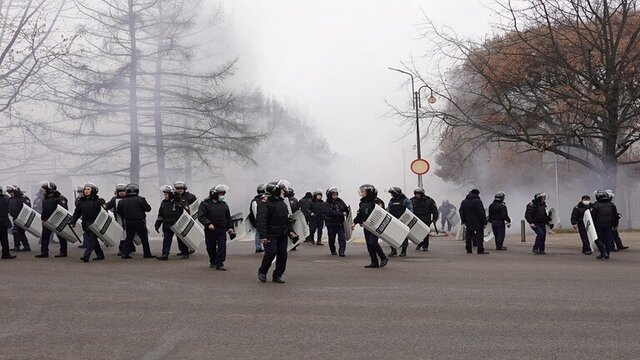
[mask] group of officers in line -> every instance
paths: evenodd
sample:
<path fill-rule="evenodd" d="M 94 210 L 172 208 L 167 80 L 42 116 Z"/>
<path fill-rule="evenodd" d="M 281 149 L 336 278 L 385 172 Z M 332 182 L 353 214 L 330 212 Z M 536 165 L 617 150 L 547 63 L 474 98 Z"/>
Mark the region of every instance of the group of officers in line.
<path fill-rule="evenodd" d="M 250 202 L 248 220 L 255 229 L 255 252 L 264 254 L 258 273 L 259 280 L 265 283 L 271 263 L 276 259 L 272 280 L 277 283 L 284 283 L 282 277 L 286 268 L 288 241 L 298 242 L 298 235 L 293 231 L 292 214 L 300 210 L 309 226 L 311 234 L 303 241 L 322 246 L 322 230 L 326 225 L 330 253 L 344 258 L 346 249 L 346 226 L 355 227 L 364 223 L 377 205 L 385 209 L 397 219 L 408 209 L 428 226 L 437 222 L 440 212 L 449 219 L 452 214 L 443 212 L 421 187 L 414 188 L 413 197 L 408 198 L 399 187 L 391 187 L 388 191 L 391 196 L 386 207 L 374 185 L 366 184 L 359 187 L 361 197 L 358 210 L 351 224 L 344 223 L 352 211 L 339 196 L 339 188 L 331 187 L 325 193 L 326 201 L 321 190 L 306 193 L 299 201 L 286 179 L 258 185 L 256 196 Z M 188 189 L 184 182 L 180 181 L 171 186 L 166 184 L 160 188 L 163 197 L 154 226 L 155 230 L 163 235 L 162 255 L 152 255 L 149 244 L 146 217 L 152 206 L 140 194 L 137 184 L 116 184 L 114 196 L 107 202 L 98 196 L 98 187 L 90 182 L 79 188 L 73 215 L 68 225 L 75 227 L 78 220 L 82 220 L 84 254 L 80 260 L 89 263 L 91 254 L 95 252 L 94 262 L 105 258 L 96 234 L 89 229 L 102 209 L 112 210 L 116 220 L 126 229 L 117 254 L 123 259 L 130 259 L 135 251 L 134 238 L 138 236 L 143 249 L 143 258 L 169 259 L 174 233 L 171 229 L 183 212 L 197 211 L 197 219 L 204 226 L 205 242 L 211 268 L 225 272 L 227 235 L 232 239 L 236 236 L 229 208 L 224 199 L 230 187 L 222 184 L 211 188 L 208 197 L 195 209 L 190 209 L 197 199 Z M 465 227 L 465 242 L 467 253 L 472 253 L 475 246 L 478 254 L 489 254 L 484 249 L 484 228 L 490 224 L 495 238 L 496 250 L 506 250 L 504 243 L 506 229 L 511 223 L 505 201 L 505 193 L 499 191 L 488 209 L 488 216 L 480 198 L 480 192 L 474 188 L 460 204 L 459 213 L 461 222 Z M 584 195 L 580 203 L 574 207 L 570 222 L 579 233 L 583 244 L 582 253 L 589 255 L 593 253 L 582 218 L 585 211 L 591 211 L 598 239 L 595 243 L 599 252 L 598 259 L 608 259 L 611 251 L 627 249 L 622 245 L 617 229 L 620 216 L 613 202 L 613 193 L 607 190 L 595 192 L 596 202 L 591 204 L 590 196 Z M 9 197 L 0 191 L 0 242 L 2 246 L 2 259 L 16 258 L 9 251 L 32 251 L 24 229 L 10 224 L 9 215 L 15 220 L 24 205 L 31 206 L 30 200 L 16 185 L 8 185 L 5 190 Z M 546 227 L 554 226 L 546 204 L 546 194 L 538 192 L 526 207 L 525 218 L 537 236 L 532 250 L 534 254 L 545 254 Z M 366 268 L 384 267 L 392 256 L 406 256 L 408 240 L 404 240 L 400 249 L 392 248 L 388 255 L 383 251 L 375 234 L 364 229 L 365 241 L 371 260 Z M 46 181 L 41 186 L 42 197 L 40 210 L 43 223 L 51 216 L 59 205 L 68 210 L 68 201 L 58 190 L 56 184 Z M 53 232 L 43 226 L 38 258 L 48 258 Z M 192 251 L 178 238 L 178 257 L 188 259 Z M 67 241 L 59 236 L 60 250 L 56 257 L 67 257 Z M 429 235 L 415 249 L 429 251 Z M 14 238 L 14 249 L 9 249 L 7 231 L 11 227 Z"/>

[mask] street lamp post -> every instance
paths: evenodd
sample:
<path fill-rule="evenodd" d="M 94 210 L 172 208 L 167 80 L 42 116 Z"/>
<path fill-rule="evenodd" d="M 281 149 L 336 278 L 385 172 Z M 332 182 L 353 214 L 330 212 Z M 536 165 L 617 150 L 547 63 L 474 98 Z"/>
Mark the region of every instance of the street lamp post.
<path fill-rule="evenodd" d="M 435 98 L 433 95 L 433 89 L 427 85 L 423 85 L 415 92 L 414 76 L 409 72 L 394 68 L 389 67 L 390 70 L 396 71 L 407 75 L 411 77 L 412 93 L 412 105 L 415 110 L 416 124 L 416 141 L 417 159 L 422 159 L 421 154 L 421 143 L 420 132 L 419 113 L 419 109 L 421 106 L 420 93 L 423 88 L 428 88 L 431 92 L 428 102 L 432 104 L 435 103 Z M 423 184 L 422 175 L 418 175 L 418 186 L 422 188 Z"/>

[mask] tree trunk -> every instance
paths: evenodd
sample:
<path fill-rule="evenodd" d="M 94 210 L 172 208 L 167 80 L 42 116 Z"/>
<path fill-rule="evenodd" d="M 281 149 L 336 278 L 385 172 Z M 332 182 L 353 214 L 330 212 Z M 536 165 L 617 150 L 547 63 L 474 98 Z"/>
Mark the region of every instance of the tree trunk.
<path fill-rule="evenodd" d="M 140 137 L 138 125 L 137 108 L 137 81 L 138 59 L 136 39 L 135 16 L 133 0 L 128 0 L 128 20 L 129 32 L 131 43 L 130 83 L 129 94 L 129 103 L 130 129 L 131 133 L 130 138 L 131 142 L 130 147 L 130 182 L 138 184 L 140 179 Z"/>
<path fill-rule="evenodd" d="M 156 61 L 156 68 L 154 92 L 154 114 L 155 136 L 155 141 L 157 166 L 159 186 L 166 184 L 166 176 L 165 153 L 163 134 L 162 119 L 161 96 L 162 79 L 161 75 L 163 58 L 162 51 L 162 37 L 158 37 L 157 44 L 157 49 L 158 55 Z M 159 17 L 162 18 L 162 8 L 160 4 L 158 5 Z"/>

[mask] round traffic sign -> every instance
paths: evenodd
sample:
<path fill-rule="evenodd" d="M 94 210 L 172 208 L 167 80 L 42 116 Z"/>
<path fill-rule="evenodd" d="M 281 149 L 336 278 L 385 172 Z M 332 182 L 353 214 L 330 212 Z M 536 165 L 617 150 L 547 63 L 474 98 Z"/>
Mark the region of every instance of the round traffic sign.
<path fill-rule="evenodd" d="M 423 175 L 427 173 L 430 169 L 430 165 L 428 161 L 423 159 L 415 159 L 411 164 L 411 171 L 415 173 L 417 175 Z"/>

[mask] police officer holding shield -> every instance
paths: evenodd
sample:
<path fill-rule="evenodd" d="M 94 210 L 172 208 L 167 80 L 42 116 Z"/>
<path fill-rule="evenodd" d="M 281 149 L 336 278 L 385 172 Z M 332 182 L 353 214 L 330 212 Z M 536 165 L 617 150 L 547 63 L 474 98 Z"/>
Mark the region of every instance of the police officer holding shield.
<path fill-rule="evenodd" d="M 133 247 L 133 240 L 136 235 L 139 235 L 143 248 L 143 258 L 155 258 L 150 249 L 148 237 L 148 232 L 146 224 L 146 213 L 151 211 L 151 207 L 145 198 L 139 195 L 139 188 L 137 184 L 128 184 L 126 187 L 127 196 L 118 202 L 117 211 L 124 221 L 126 233 L 126 237 L 122 249 L 121 259 L 132 259 L 130 254 Z"/>
<path fill-rule="evenodd" d="M 41 187 L 44 193 L 44 198 L 42 201 L 42 208 L 41 219 L 43 223 L 48 220 L 51 215 L 56 211 L 58 204 L 65 209 L 68 209 L 68 200 L 58 191 L 55 183 L 48 181 L 42 183 Z M 49 243 L 53 235 L 53 231 L 43 226 L 41 240 L 41 254 L 34 256 L 37 258 L 49 258 Z M 67 240 L 59 236 L 60 249 L 60 253 L 54 256 L 57 258 L 67 257 Z"/>
<path fill-rule="evenodd" d="M 226 271 L 224 264 L 226 257 L 227 233 L 233 238 L 235 235 L 233 224 L 231 218 L 229 206 L 225 203 L 225 196 L 229 189 L 228 185 L 220 184 L 210 189 L 208 198 L 201 203 L 198 210 L 199 215 L 198 219 L 203 225 L 205 229 L 205 241 L 210 263 L 210 267 L 220 271 Z"/>
<path fill-rule="evenodd" d="M 186 209 L 188 209 L 188 204 L 177 196 L 174 190 L 174 188 L 169 185 L 163 185 L 160 189 L 163 194 L 163 199 L 159 207 L 157 219 L 154 225 L 155 230 L 159 233 L 162 226 L 163 239 L 162 256 L 155 257 L 159 260 L 168 260 L 174 234 L 171 228 L 177 221 Z M 189 253 L 184 251 L 182 253 L 181 259 L 189 259 Z"/>
<path fill-rule="evenodd" d="M 85 250 L 83 255 L 80 259 L 85 263 L 89 261 L 91 255 L 95 250 L 96 256 L 93 260 L 98 261 L 106 259 L 102 250 L 97 236 L 89 227 L 96 219 L 101 210 L 105 204 L 105 200 L 97 196 L 99 188 L 94 183 L 86 183 L 83 187 L 83 191 L 82 196 L 77 199 L 75 209 L 70 224 L 74 228 L 78 220 L 82 217 L 82 226 L 84 233 Z"/>
<path fill-rule="evenodd" d="M 30 199 L 26 196 L 23 193 L 19 187 L 15 185 L 7 185 L 6 191 L 10 197 L 9 200 L 9 212 L 14 221 L 19 215 L 22 209 L 23 205 L 31 206 Z M 29 242 L 26 235 L 26 230 L 14 224 L 12 228 L 12 232 L 14 239 L 14 247 L 11 251 L 19 251 L 30 252 L 31 250 Z M 22 249 L 19 248 L 22 244 Z"/>
<path fill-rule="evenodd" d="M 274 283 L 285 283 L 282 277 L 286 269 L 287 257 L 288 237 L 295 238 L 298 236 L 293 232 L 290 215 L 285 196 L 290 186 L 286 180 L 281 180 L 277 182 L 271 182 L 267 184 L 266 192 L 270 195 L 262 199 L 258 207 L 257 228 L 260 238 L 265 250 L 261 266 L 258 271 L 258 279 L 262 282 L 267 282 L 267 274 L 275 258 L 276 265 L 272 279 Z"/>

